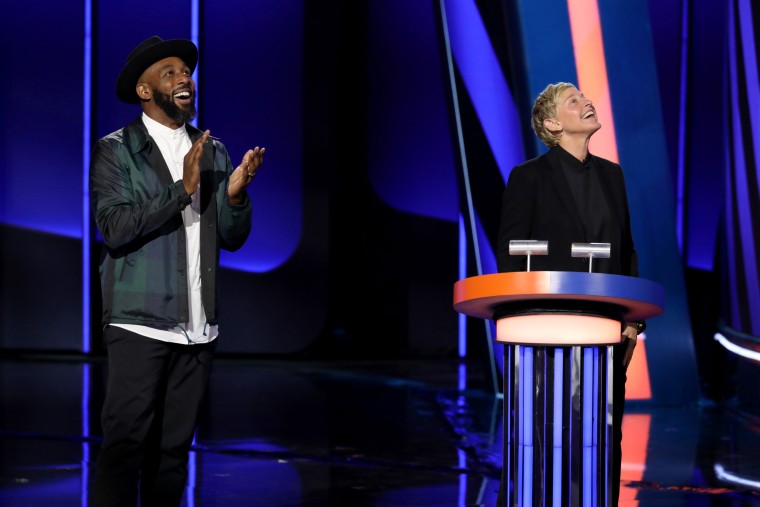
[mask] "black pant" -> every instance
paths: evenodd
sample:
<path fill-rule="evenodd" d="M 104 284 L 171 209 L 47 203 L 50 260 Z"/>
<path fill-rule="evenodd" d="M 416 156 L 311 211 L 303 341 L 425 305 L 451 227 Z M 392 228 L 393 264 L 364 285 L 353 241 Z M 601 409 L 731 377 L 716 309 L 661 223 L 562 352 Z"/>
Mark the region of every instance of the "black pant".
<path fill-rule="evenodd" d="M 613 417 L 612 440 L 612 467 L 610 483 L 612 490 L 612 506 L 617 506 L 619 498 L 621 474 L 622 452 L 622 421 L 624 416 L 625 402 L 625 383 L 627 379 L 626 370 L 623 364 L 623 360 L 625 353 L 627 339 L 621 343 L 613 346 Z"/>
<path fill-rule="evenodd" d="M 179 506 L 187 479 L 187 460 L 196 425 L 199 408 L 207 387 L 216 340 L 208 344 L 188 345 L 171 344 L 139 335 L 114 326 L 109 326 L 103 331 L 108 359 L 108 380 L 101 420 L 104 438 L 98 455 L 92 499 L 94 507 L 137 506 L 138 486 L 142 506 Z"/>

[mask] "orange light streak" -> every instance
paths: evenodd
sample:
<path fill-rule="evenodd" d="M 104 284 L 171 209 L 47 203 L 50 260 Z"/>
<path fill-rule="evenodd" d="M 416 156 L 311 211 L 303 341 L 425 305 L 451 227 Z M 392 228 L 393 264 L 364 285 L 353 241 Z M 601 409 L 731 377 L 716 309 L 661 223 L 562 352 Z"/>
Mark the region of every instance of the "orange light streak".
<path fill-rule="evenodd" d="M 624 416 L 622 424 L 622 433 L 623 437 L 622 444 L 621 484 L 619 498 L 619 505 L 624 505 L 628 507 L 635 507 L 640 504 L 636 498 L 638 492 L 637 488 L 627 486 L 627 482 L 643 480 L 647 455 L 647 449 L 651 423 L 651 414 L 630 414 Z"/>
<path fill-rule="evenodd" d="M 602 127 L 592 138 L 590 145 L 590 150 L 593 154 L 615 162 L 619 161 L 607 73 L 604 48 L 597 0 L 567 0 L 578 79 L 578 87 L 581 92 L 594 103 Z"/>
<path fill-rule="evenodd" d="M 626 399 L 643 400 L 648 400 L 652 397 L 646 352 L 646 345 L 645 334 L 641 334 L 638 338 L 636 347 L 627 371 L 626 392 Z"/>

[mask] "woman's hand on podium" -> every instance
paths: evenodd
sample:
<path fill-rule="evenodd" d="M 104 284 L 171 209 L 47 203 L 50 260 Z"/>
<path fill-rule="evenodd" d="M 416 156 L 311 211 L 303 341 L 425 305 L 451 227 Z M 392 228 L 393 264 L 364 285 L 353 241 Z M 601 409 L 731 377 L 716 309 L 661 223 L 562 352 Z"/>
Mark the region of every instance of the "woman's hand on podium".
<path fill-rule="evenodd" d="M 622 332 L 622 339 L 625 343 L 623 361 L 624 368 L 626 371 L 632 358 L 636 345 L 639 326 L 634 322 L 627 322 Z"/>

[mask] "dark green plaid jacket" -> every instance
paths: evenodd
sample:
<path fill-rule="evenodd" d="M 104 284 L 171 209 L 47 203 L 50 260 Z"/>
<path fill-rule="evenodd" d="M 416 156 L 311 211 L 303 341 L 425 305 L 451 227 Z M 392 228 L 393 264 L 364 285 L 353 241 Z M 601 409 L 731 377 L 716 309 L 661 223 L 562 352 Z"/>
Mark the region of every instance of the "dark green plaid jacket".
<path fill-rule="evenodd" d="M 170 328 L 189 320 L 187 289 L 186 238 L 181 212 L 192 201 L 181 181 L 174 181 L 156 143 L 149 135 L 139 116 L 127 126 L 100 139 L 95 145 L 90 163 L 89 188 L 93 215 L 104 244 L 100 265 L 100 273 L 103 308 L 103 325 L 110 323 L 128 323 Z M 218 304 L 217 276 L 220 248 L 232 251 L 240 248 L 248 237 L 251 227 L 251 205 L 247 195 L 240 206 L 231 206 L 226 194 L 228 178 L 234 168 L 224 145 L 218 139 L 208 138 L 200 166 L 201 232 L 201 266 L 202 296 L 208 324 L 217 324 Z M 193 142 L 202 135 L 201 131 L 187 124 L 189 136 Z"/>

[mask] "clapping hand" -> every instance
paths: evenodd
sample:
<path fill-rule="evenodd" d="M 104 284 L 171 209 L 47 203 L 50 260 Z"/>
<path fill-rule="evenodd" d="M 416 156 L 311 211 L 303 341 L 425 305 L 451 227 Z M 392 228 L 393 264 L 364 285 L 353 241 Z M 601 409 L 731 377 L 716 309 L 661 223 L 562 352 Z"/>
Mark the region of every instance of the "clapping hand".
<path fill-rule="evenodd" d="M 231 204 L 240 204 L 242 200 L 243 189 L 252 182 L 263 161 L 266 148 L 258 146 L 246 152 L 240 165 L 236 167 L 230 177 L 229 181 L 228 192 Z"/>

